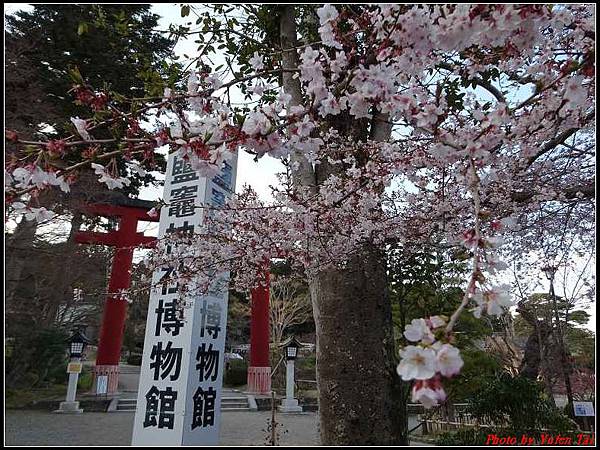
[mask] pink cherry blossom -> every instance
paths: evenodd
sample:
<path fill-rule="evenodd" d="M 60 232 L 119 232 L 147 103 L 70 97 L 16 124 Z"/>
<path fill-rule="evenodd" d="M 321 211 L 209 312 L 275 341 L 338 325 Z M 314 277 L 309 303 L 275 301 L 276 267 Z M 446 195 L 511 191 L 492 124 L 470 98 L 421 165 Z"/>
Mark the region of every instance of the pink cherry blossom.
<path fill-rule="evenodd" d="M 236 289 L 252 288 L 265 261 L 282 257 L 308 278 L 329 267 L 341 268 L 367 244 L 385 253 L 390 243 L 420 247 L 435 243 L 450 247 L 469 267 L 461 305 L 448 317 L 435 316 L 413 320 L 403 332 L 413 344 L 402 350 L 398 373 L 405 379 L 421 380 L 412 397 L 430 405 L 443 401 L 442 378 L 456 375 L 463 363 L 458 349 L 452 346 L 453 329 L 460 315 L 470 310 L 479 318 L 482 314 L 499 315 L 511 304 L 507 286 L 493 286 L 492 278 L 510 262 L 542 247 L 535 229 L 553 237 L 568 225 L 577 229 L 579 238 L 593 248 L 594 189 L 595 31 L 593 8 L 588 5 L 434 5 L 430 7 L 391 5 L 367 5 L 351 17 L 343 6 L 326 5 L 317 9 L 320 37 L 297 46 L 300 63 L 290 78 L 299 85 L 300 97 L 262 74 L 268 55 L 256 51 L 248 60 L 253 72 L 244 79 L 254 96 L 242 118 L 226 94 L 237 83 L 222 72 L 190 72 L 184 92 L 165 92 L 158 109 L 170 122 L 145 141 L 142 135 L 119 143 L 124 152 L 144 152 L 144 166 L 149 168 L 156 145 L 170 145 L 170 151 L 187 160 L 200 175 L 213 177 L 238 150 L 251 153 L 256 160 L 265 155 L 280 159 L 284 168 L 268 202 L 250 189 L 244 189 L 208 217 L 206 230 L 192 236 L 171 235 L 161 240 L 149 263 L 157 268 L 176 257 L 185 265 L 180 275 L 191 291 L 209 288 L 214 273 L 232 271 Z M 68 172 L 46 161 L 46 156 L 61 157 L 78 145 L 77 138 L 39 143 L 40 152 L 21 155 L 5 167 L 7 196 L 20 205 L 30 204 L 27 194 L 54 187 L 69 190 Z M 109 188 L 125 187 L 130 179 L 97 163 L 91 166 Z M 448 92 L 448 83 L 456 81 L 460 102 Z M 85 124 L 74 122 L 84 140 Z M 392 128 L 383 138 L 376 133 L 386 127 Z M 23 205 L 14 211 L 33 213 Z M 281 60 L 276 56 L 273 66 L 277 71 Z M 276 96 L 263 95 L 272 88 Z"/>
<path fill-rule="evenodd" d="M 446 400 L 446 394 L 440 383 L 430 383 L 426 382 L 418 382 L 413 385 L 411 396 L 411 401 L 421 403 L 427 410 L 438 405 Z"/>

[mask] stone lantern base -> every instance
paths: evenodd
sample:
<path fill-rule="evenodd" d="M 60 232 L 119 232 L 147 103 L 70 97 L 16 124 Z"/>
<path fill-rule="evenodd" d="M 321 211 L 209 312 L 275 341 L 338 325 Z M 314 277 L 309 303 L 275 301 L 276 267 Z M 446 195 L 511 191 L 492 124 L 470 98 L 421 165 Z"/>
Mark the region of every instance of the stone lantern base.
<path fill-rule="evenodd" d="M 282 403 L 278 408 L 279 411 L 283 413 L 296 413 L 303 412 L 303 408 L 298 404 L 298 400 L 294 398 L 292 399 L 284 398 L 283 400 L 282 398 Z"/>
<path fill-rule="evenodd" d="M 70 402 L 64 401 L 66 402 L 61 402 L 58 410 L 53 411 L 54 413 L 71 414 L 79 414 L 83 413 L 83 409 L 79 409 L 79 402 L 77 401 Z"/>

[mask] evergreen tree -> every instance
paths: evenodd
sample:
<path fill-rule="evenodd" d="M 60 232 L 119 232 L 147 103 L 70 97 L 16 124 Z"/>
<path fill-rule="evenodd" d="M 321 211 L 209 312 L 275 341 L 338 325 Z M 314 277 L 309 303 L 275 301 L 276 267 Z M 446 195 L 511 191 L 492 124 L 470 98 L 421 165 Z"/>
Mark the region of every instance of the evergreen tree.
<path fill-rule="evenodd" d="M 554 305 L 549 294 L 541 293 L 531 294 L 528 299 L 519 303 L 518 313 L 515 319 L 515 332 L 516 336 L 525 348 L 524 360 L 522 364 L 522 369 L 533 378 L 541 376 L 547 381 L 548 390 L 556 391 L 564 382 L 562 372 L 561 347 L 557 334 L 557 326 L 554 313 Z M 591 317 L 588 312 L 579 308 L 564 298 L 557 296 L 556 301 L 557 314 L 563 331 L 565 350 L 567 355 L 566 370 L 571 376 L 574 368 L 594 369 L 594 333 L 584 327 Z"/>
<path fill-rule="evenodd" d="M 35 5 L 32 12 L 21 11 L 6 17 L 7 28 L 6 42 L 11 70 L 7 70 L 7 74 L 13 76 L 12 85 L 7 86 L 6 108 L 10 111 L 24 111 L 22 97 L 48 106 L 46 110 L 38 116 L 28 117 L 26 126 L 39 128 L 40 123 L 51 124 L 60 134 L 65 117 L 82 116 L 88 110 L 74 104 L 74 98 L 65 94 L 72 88 L 72 80 L 69 75 L 70 70 L 77 68 L 86 83 L 97 89 L 118 92 L 123 95 L 143 98 L 145 91 L 162 94 L 163 78 L 167 72 L 165 58 L 171 54 L 174 41 L 156 31 L 159 16 L 150 12 L 150 5 L 87 5 L 63 4 L 59 5 Z M 23 73 L 29 77 L 27 84 L 19 82 Z M 27 97 L 33 90 L 37 95 Z M 14 128 L 10 121 L 6 127 Z"/>
<path fill-rule="evenodd" d="M 388 250 L 388 286 L 391 298 L 395 337 L 400 347 L 410 344 L 403 335 L 406 326 L 414 319 L 442 314 L 450 316 L 463 299 L 464 291 L 461 286 L 467 269 L 462 253 L 434 246 L 414 248 L 395 246 Z M 464 401 L 475 392 L 487 381 L 487 377 L 500 369 L 499 361 L 485 349 L 486 338 L 500 328 L 497 320 L 485 322 L 468 313 L 461 316 L 456 327 L 456 346 L 461 349 L 463 359 L 465 364 L 460 375 L 447 384 L 448 403 Z M 405 383 L 405 394 L 409 401 L 410 383 Z"/>
<path fill-rule="evenodd" d="M 86 117 L 89 109 L 73 85 L 78 85 L 79 93 L 90 92 L 101 94 L 110 100 L 118 94 L 141 98 L 147 95 L 161 95 L 167 85 L 174 87 L 178 80 L 178 64 L 167 66 L 166 58 L 171 55 L 175 41 L 157 30 L 159 16 L 150 12 L 150 5 L 104 5 L 49 4 L 34 6 L 33 11 L 21 11 L 6 17 L 5 45 L 6 93 L 5 97 L 6 129 L 33 135 L 44 141 L 66 137 L 75 131 L 69 117 Z M 43 236 L 36 236 L 37 223 L 22 220 L 6 240 L 10 256 L 8 261 L 6 299 L 7 310 L 20 320 L 11 320 L 10 336 L 17 348 L 26 348 L 30 332 L 21 319 L 26 317 L 32 323 L 30 315 L 36 315 L 37 331 L 51 330 L 56 326 L 69 327 L 57 318 L 57 312 L 67 302 L 74 282 L 87 286 L 106 286 L 105 272 L 64 271 L 64 265 L 51 263 L 48 267 L 61 268 L 58 285 L 48 290 L 48 284 L 31 282 L 52 275 L 55 271 L 35 269 L 38 262 L 44 260 L 48 245 Z M 71 232 L 66 243 L 62 244 L 59 260 L 73 262 L 85 257 L 86 250 L 79 251 L 73 240 L 74 232 L 82 223 L 80 205 L 94 199 L 101 190 L 94 181 L 98 177 L 86 169 L 81 171 L 77 182 L 71 185 L 71 195 L 68 199 L 58 190 L 44 192 L 33 201 L 42 206 L 52 205 L 53 210 L 72 213 Z M 10 371 L 12 386 L 22 383 L 27 373 L 36 363 L 34 354 L 23 354 L 19 366 Z M 134 177 L 125 192 L 136 196 L 140 187 L 154 181 L 151 175 Z M 10 167 L 13 152 L 12 143 L 7 141 L 5 157 Z M 110 131 L 94 131 L 94 138 L 110 137 Z M 108 111 L 97 111 L 95 120 L 107 119 Z M 67 158 L 76 159 L 81 155 L 74 153 Z M 100 306 L 105 298 L 101 293 L 98 300 Z M 141 99 L 132 109 L 144 105 Z M 124 162 L 119 162 L 119 170 L 124 169 Z M 165 164 L 159 159 L 155 159 L 161 167 Z M 36 378 L 33 384 L 43 380 Z"/>

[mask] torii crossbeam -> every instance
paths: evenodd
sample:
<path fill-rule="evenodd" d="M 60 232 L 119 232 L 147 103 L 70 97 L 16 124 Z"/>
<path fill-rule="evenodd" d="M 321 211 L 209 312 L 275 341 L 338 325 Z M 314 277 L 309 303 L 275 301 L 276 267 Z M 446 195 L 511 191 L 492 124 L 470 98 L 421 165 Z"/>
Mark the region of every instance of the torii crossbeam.
<path fill-rule="evenodd" d="M 159 218 L 151 218 L 147 213 L 152 207 L 152 202 L 123 198 L 116 204 L 93 203 L 85 206 L 83 211 L 94 215 L 119 219 L 117 230 L 104 233 L 100 232 L 78 231 L 75 235 L 75 242 L 83 244 L 92 244 L 114 246 L 115 250 L 108 290 L 103 316 L 99 338 L 98 350 L 94 370 L 94 387 L 99 376 L 108 376 L 107 393 L 115 393 L 118 387 L 119 364 L 128 304 L 123 295 L 123 291 L 130 287 L 133 252 L 136 247 L 150 247 L 155 244 L 156 238 L 147 236 L 137 232 L 137 225 L 139 221 L 150 222 L 157 222 Z"/>

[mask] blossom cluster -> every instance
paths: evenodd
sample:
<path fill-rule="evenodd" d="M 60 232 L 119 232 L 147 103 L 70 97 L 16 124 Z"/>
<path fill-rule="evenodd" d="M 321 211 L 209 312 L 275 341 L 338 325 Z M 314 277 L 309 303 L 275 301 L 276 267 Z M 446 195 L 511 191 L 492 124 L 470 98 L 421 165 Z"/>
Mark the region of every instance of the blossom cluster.
<path fill-rule="evenodd" d="M 289 93 L 282 90 L 273 100 L 261 101 L 265 86 L 259 83 L 250 91 L 261 100 L 246 116 L 238 132 L 232 133 L 231 110 L 216 97 L 191 99 L 190 104 L 200 119 L 177 121 L 170 135 L 181 137 L 179 151 L 188 156 L 197 169 L 207 171 L 209 158 L 194 157 L 190 143 L 198 136 L 205 136 L 202 143 L 228 149 L 244 149 L 262 157 L 265 153 L 284 160 L 299 152 L 314 169 L 325 165 L 332 168 L 317 190 L 291 183 L 301 166 L 291 161 L 279 187 L 274 189 L 275 204 L 267 205 L 248 189 L 234 198 L 222 211 L 214 211 L 205 230 L 194 237 L 172 236 L 166 239 L 162 248 L 186 248 L 177 258 L 184 262 L 180 275 L 189 288 L 207 288 L 214 273 L 232 268 L 239 288 L 252 286 L 265 259 L 286 258 L 309 274 L 331 264 L 341 264 L 363 244 L 427 240 L 433 235 L 463 245 L 473 258 L 473 270 L 457 317 L 417 319 L 407 327 L 405 337 L 416 344 L 403 348 L 398 373 L 406 380 L 413 380 L 413 400 L 432 406 L 444 401 L 443 379 L 457 375 L 463 364 L 459 350 L 451 344 L 452 329 L 461 310 L 470 308 L 474 316 L 502 314 L 511 303 L 508 285 L 494 286 L 490 277 L 507 267 L 497 255 L 502 240 L 493 233 L 510 230 L 521 206 L 510 203 L 512 213 L 490 213 L 507 207 L 507 198 L 531 185 L 532 175 L 520 165 L 534 156 L 535 149 L 569 127 L 579 125 L 592 106 L 590 75 L 574 75 L 555 63 L 555 37 L 542 31 L 554 26 L 565 30 L 560 39 L 585 57 L 591 49 L 589 39 L 578 40 L 573 28 L 585 30 L 592 26 L 583 10 L 573 9 L 570 23 L 566 14 L 535 6 L 441 6 L 430 9 L 385 5 L 366 14 L 374 29 L 365 34 L 376 55 L 376 61 L 360 60 L 339 26 L 346 18 L 332 5 L 318 9 L 321 46 L 306 46 L 301 52 L 298 78 L 309 101 L 303 105 L 293 105 Z M 425 83 L 425 71 L 442 66 L 452 75 L 482 86 L 482 77 L 493 68 L 506 72 L 505 83 L 527 77 L 554 88 L 541 91 L 533 103 L 510 99 L 496 89 L 485 108 L 479 95 L 468 91 L 460 109 Z M 373 120 L 376 111 L 405 128 L 406 138 L 392 142 L 360 142 L 326 125 L 342 114 L 357 120 Z M 465 51 L 474 45 L 503 49 L 503 53 L 491 58 L 466 58 L 459 63 L 449 63 L 448 53 Z M 190 94 L 196 95 L 202 88 L 202 79 L 194 73 L 190 78 Z M 262 57 L 256 52 L 249 63 L 258 73 L 265 68 Z M 547 119 L 547 111 L 570 111 L 559 121 Z M 415 186 L 416 191 L 391 189 L 397 181 Z M 168 256 L 158 248 L 156 264 Z M 350 20 L 355 32 L 365 24 Z M 360 164 L 356 154 L 369 162 Z"/>
<path fill-rule="evenodd" d="M 413 385 L 412 392 L 412 401 L 421 403 L 428 408 L 438 405 L 447 398 L 441 382 L 442 377 L 449 378 L 459 373 L 464 363 L 457 348 L 448 343 L 444 343 L 446 332 L 447 318 L 440 316 L 433 316 L 427 319 L 415 319 L 405 328 L 404 335 L 408 341 L 417 343 L 417 345 L 407 345 L 401 352 L 401 361 L 397 367 L 397 371 L 404 381 L 417 380 Z"/>
<path fill-rule="evenodd" d="M 68 179 L 62 176 L 57 176 L 56 172 L 50 171 L 46 172 L 36 165 L 30 165 L 16 168 L 11 172 L 5 171 L 4 175 L 5 179 L 5 188 L 8 187 L 13 186 L 19 189 L 26 189 L 30 187 L 34 187 L 38 189 L 43 189 L 49 186 L 57 186 L 64 192 L 68 193 L 70 190 Z"/>
<path fill-rule="evenodd" d="M 100 175 L 99 182 L 101 183 L 105 183 L 109 189 L 123 188 L 123 186 L 127 186 L 131 183 L 130 179 L 123 177 L 117 177 L 113 175 L 106 170 L 105 166 L 98 164 L 92 162 L 91 166 L 94 170 L 96 175 Z"/>
<path fill-rule="evenodd" d="M 37 207 L 28 206 L 21 202 L 14 202 L 12 206 L 17 214 L 22 214 L 27 221 L 35 220 L 38 222 L 44 222 L 51 219 L 56 215 L 54 212 L 50 211 L 43 207 L 35 208 Z"/>

